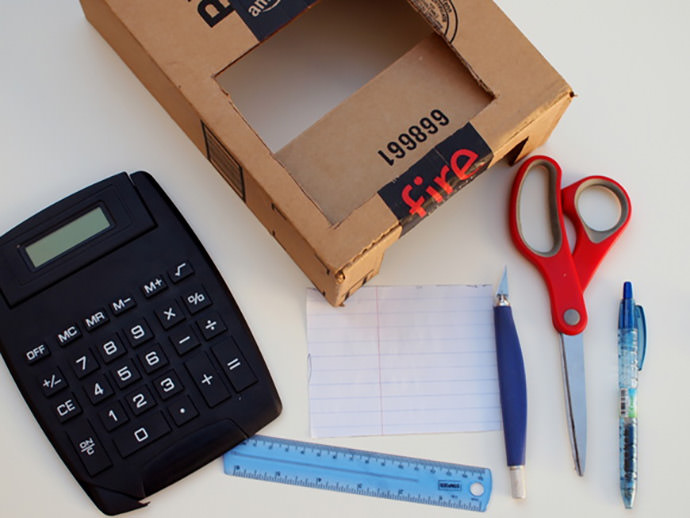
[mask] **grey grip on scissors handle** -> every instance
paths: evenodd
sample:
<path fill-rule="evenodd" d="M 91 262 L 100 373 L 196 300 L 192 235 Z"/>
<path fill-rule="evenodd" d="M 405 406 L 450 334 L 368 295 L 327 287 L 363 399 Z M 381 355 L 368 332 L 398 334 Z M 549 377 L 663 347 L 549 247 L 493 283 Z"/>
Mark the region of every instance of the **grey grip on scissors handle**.
<path fill-rule="evenodd" d="M 511 191 L 509 220 L 512 239 L 517 248 L 540 271 L 549 292 L 553 326 L 562 333 L 574 335 L 582 332 L 587 324 L 587 314 L 583 295 L 570 247 L 564 221 L 563 198 L 561 188 L 562 171 L 557 163 L 549 157 L 537 155 L 530 158 L 521 167 L 516 177 Z M 550 250 L 542 251 L 531 246 L 523 231 L 520 204 L 524 185 L 529 173 L 536 168 L 541 168 L 548 173 L 548 218 L 553 244 Z"/>
<path fill-rule="evenodd" d="M 604 176 L 589 176 L 563 189 L 562 194 L 562 211 L 572 221 L 575 228 L 576 236 L 575 246 L 572 253 L 581 287 L 583 291 L 586 289 L 599 265 L 610 248 L 615 242 L 629 222 L 632 212 L 630 199 L 624 188 L 616 181 Z M 620 210 L 619 217 L 615 224 L 609 228 L 601 230 L 595 229 L 588 225 L 580 212 L 578 205 L 580 198 L 585 191 L 594 187 L 600 187 L 610 192 L 616 198 Z"/>

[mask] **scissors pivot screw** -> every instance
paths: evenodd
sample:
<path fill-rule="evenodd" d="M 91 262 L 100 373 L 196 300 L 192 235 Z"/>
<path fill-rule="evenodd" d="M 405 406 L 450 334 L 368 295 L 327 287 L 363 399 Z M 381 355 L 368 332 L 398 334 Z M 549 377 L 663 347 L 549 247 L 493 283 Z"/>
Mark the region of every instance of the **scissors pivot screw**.
<path fill-rule="evenodd" d="M 574 309 L 570 309 L 564 312 L 564 319 L 568 325 L 573 325 L 571 326 L 577 325 L 580 321 L 581 317 L 578 311 Z"/>

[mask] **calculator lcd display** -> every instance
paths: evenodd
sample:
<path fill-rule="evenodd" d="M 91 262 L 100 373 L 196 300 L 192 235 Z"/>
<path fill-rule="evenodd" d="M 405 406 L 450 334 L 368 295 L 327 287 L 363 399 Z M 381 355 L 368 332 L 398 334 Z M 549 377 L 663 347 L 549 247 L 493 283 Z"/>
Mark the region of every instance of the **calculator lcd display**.
<path fill-rule="evenodd" d="M 29 245 L 25 247 L 26 253 L 34 267 L 37 268 L 102 232 L 112 226 L 105 213 L 101 207 L 97 207 Z"/>

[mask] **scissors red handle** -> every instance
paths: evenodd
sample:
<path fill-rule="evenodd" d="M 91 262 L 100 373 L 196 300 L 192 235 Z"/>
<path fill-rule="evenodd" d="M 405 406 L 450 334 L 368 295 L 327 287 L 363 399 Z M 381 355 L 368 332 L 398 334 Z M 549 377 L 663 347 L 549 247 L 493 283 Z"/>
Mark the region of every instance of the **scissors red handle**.
<path fill-rule="evenodd" d="M 561 190 L 562 170 L 556 161 L 546 156 L 534 156 L 527 160 L 519 169 L 511 191 L 509 220 L 512 239 L 516 246 L 539 270 L 547 285 L 550 297 L 553 325 L 559 332 L 570 335 L 581 333 L 587 325 L 587 315 L 583 293 L 604 256 L 628 223 L 631 213 L 631 205 L 627 192 L 616 182 L 604 176 L 589 176 Z M 553 244 L 551 249 L 544 252 L 530 246 L 524 236 L 520 214 L 520 199 L 525 180 L 529 172 L 537 167 L 543 167 L 548 174 L 548 212 Z M 578 207 L 579 196 L 590 187 L 601 187 L 610 191 L 617 199 L 620 205 L 620 217 L 614 226 L 602 231 L 591 228 L 581 216 Z M 565 228 L 564 214 L 570 219 L 576 231 L 576 245 L 572 253 Z"/>
<path fill-rule="evenodd" d="M 624 188 L 617 182 L 605 176 L 589 176 L 563 189 L 562 193 L 563 213 L 573 222 L 576 233 L 576 241 L 573 256 L 581 286 L 584 291 L 587 287 L 600 263 L 610 248 L 618 238 L 628 223 L 631 216 L 631 203 L 628 195 Z M 586 224 L 578 209 L 578 201 L 583 192 L 592 187 L 601 187 L 606 189 L 617 198 L 620 208 L 620 215 L 618 221 L 611 227 L 605 230 L 596 230 Z"/>

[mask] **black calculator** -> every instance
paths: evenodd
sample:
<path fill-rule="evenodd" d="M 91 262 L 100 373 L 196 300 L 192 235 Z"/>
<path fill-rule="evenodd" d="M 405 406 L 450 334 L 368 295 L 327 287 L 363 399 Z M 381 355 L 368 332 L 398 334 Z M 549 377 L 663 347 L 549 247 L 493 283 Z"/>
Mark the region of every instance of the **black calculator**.
<path fill-rule="evenodd" d="M 281 410 L 280 399 L 255 340 L 229 290 L 202 245 L 168 197 L 147 172 L 120 173 L 69 196 L 28 219 L 0 238 L 0 349 L 20 391 L 49 440 L 83 489 L 105 514 L 118 514 L 146 505 L 140 501 L 218 457 L 277 417 Z"/>

